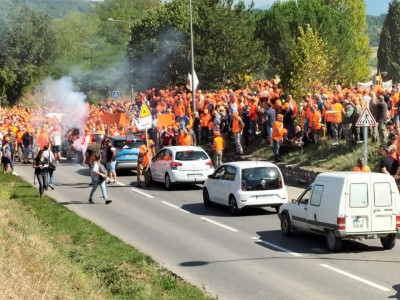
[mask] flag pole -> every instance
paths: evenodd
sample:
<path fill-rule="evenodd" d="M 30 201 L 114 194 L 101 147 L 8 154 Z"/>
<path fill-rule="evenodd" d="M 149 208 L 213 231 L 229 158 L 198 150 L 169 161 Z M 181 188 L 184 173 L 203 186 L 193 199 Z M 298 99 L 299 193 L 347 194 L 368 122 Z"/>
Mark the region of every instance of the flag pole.
<path fill-rule="evenodd" d="M 195 91 L 196 93 L 194 86 L 194 59 L 193 32 L 193 28 L 192 9 L 192 0 L 189 0 L 189 6 L 190 26 L 190 35 L 191 55 L 191 78 L 192 98 L 192 107 L 193 113 L 196 112 L 195 97 Z"/>

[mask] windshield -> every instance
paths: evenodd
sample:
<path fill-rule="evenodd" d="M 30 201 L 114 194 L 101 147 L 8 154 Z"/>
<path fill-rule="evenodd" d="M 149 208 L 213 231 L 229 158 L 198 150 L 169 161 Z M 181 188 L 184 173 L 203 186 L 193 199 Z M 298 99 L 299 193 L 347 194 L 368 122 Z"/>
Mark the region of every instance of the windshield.
<path fill-rule="evenodd" d="M 255 167 L 257 168 L 245 169 L 242 170 L 242 186 L 245 190 L 249 191 L 256 190 L 269 190 L 281 188 L 282 181 L 279 171 L 276 167 Z"/>
<path fill-rule="evenodd" d="M 188 151 L 184 151 L 176 152 L 175 160 L 186 161 L 205 160 L 209 159 L 206 153 L 202 151 L 186 150 Z"/>
<path fill-rule="evenodd" d="M 143 141 L 139 140 L 117 140 L 113 142 L 115 148 L 120 149 L 129 149 L 140 148 L 141 145 L 143 145 Z"/>

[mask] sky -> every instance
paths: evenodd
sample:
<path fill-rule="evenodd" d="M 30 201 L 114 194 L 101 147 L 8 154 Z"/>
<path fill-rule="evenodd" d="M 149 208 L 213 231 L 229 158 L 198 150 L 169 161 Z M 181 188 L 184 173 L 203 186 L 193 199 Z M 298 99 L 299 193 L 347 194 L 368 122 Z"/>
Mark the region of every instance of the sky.
<path fill-rule="evenodd" d="M 381 14 L 387 13 L 389 4 L 392 0 L 366 0 L 367 8 L 367 14 L 369 15 L 373 15 L 377 16 Z M 279 0 L 254 0 L 255 8 L 263 8 L 261 9 L 269 8 L 272 4 L 274 2 Z M 250 4 L 252 0 L 244 0 L 245 4 Z"/>

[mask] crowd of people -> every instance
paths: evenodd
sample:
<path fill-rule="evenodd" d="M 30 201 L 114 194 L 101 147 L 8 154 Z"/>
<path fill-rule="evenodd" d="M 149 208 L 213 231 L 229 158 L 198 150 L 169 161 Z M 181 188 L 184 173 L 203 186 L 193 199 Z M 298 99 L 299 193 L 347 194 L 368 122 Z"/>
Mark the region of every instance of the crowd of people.
<path fill-rule="evenodd" d="M 13 168 L 15 160 L 24 164 L 32 163 L 39 183 L 41 197 L 47 187 L 53 188 L 55 166 L 64 158 L 76 158 L 78 153 L 82 153 L 82 161 L 94 134 L 102 134 L 106 136 L 143 135 L 153 142 L 153 153 L 164 146 L 171 145 L 197 145 L 210 148 L 214 153 L 214 167 L 220 165 L 223 160 L 223 154 L 228 147 L 241 156 L 253 140 L 259 142 L 262 147 L 271 148 L 276 163 L 282 161 L 282 153 L 294 150 L 300 150 L 309 144 L 319 145 L 322 140 L 330 139 L 332 147 L 343 143 L 348 149 L 352 149 L 363 140 L 363 131 L 355 125 L 363 109 L 368 107 L 377 124 L 369 128 L 373 141 L 381 143 L 385 149 L 382 153 L 386 157 L 386 152 L 397 161 L 400 153 L 399 133 L 400 113 L 399 93 L 397 89 L 385 90 L 378 85 L 367 88 L 342 88 L 338 86 L 331 90 L 322 88 L 304 95 L 299 99 L 295 99 L 290 95 L 285 95 L 276 80 L 260 80 L 254 82 L 247 88 L 235 90 L 229 89 L 213 90 L 205 92 L 198 90 L 195 95 L 195 103 L 192 102 L 192 95 L 183 87 L 175 87 L 163 90 L 153 89 L 140 93 L 131 101 L 106 100 L 96 105 L 87 105 L 87 111 L 80 119 L 75 115 L 65 114 L 62 109 L 51 104 L 31 109 L 16 107 L 0 109 L 0 130 L 1 154 L 3 170 L 17 175 Z M 143 102 L 149 107 L 153 121 L 146 133 L 137 121 Z M 104 116 L 123 113 L 126 117 L 123 123 L 111 122 Z M 163 114 L 171 114 L 170 123 L 162 124 L 158 121 Z M 94 177 L 102 173 L 99 167 L 91 168 Z M 395 161 L 392 165 L 386 164 L 382 170 L 395 170 Z M 113 175 L 112 165 L 108 165 L 108 173 Z M 388 172 L 396 175 L 397 170 Z M 50 173 L 49 179 L 43 174 Z M 48 171 L 50 163 L 52 171 Z M 95 164 L 96 158 L 90 163 Z"/>

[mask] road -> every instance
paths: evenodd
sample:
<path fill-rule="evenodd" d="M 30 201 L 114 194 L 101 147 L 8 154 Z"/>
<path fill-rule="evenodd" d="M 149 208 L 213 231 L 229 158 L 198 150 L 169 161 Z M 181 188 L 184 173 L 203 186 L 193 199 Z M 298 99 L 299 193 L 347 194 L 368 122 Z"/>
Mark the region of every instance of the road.
<path fill-rule="evenodd" d="M 122 240 L 149 255 L 165 267 L 219 299 L 354 299 L 380 299 L 391 298 L 400 299 L 400 245 L 389 251 L 384 251 L 379 240 L 368 240 L 360 242 L 345 241 L 341 253 L 331 253 L 326 250 L 324 237 L 297 232 L 293 237 L 283 237 L 280 232 L 279 220 L 274 209 L 252 209 L 245 211 L 243 215 L 238 217 L 231 216 L 227 208 L 220 206 L 205 208 L 202 202 L 201 186 L 179 186 L 175 191 L 166 191 L 161 184 L 153 184 L 151 189 L 138 189 L 133 186 L 136 178 L 132 172 L 119 176 L 117 184 L 107 186 L 108 197 L 114 201 L 106 206 L 100 196 L 100 191 L 96 191 L 94 206 L 88 203 L 90 177 L 87 168 L 72 164 L 60 164 L 55 174 L 55 190 L 47 193 L 59 203 L 67 207 L 81 216 L 94 222 Z M 22 178 L 33 184 L 33 169 L 27 165 L 17 165 L 16 170 Z M 288 187 L 290 198 L 296 198 L 303 189 Z"/>

